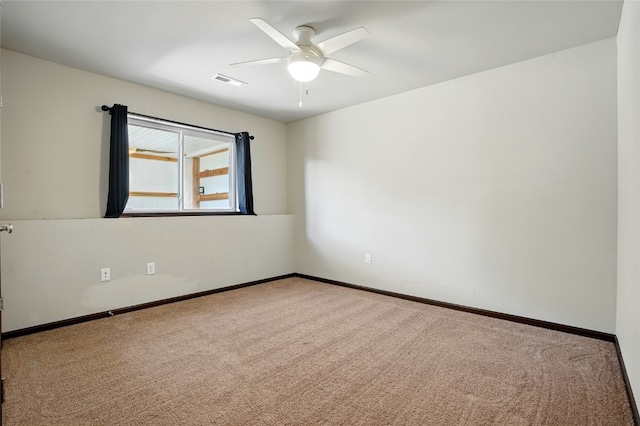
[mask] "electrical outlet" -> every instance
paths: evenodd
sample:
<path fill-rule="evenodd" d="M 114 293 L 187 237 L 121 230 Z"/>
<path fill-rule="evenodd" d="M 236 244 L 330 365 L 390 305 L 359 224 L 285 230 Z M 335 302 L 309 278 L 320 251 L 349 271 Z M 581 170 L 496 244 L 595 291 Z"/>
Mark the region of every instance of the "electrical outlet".
<path fill-rule="evenodd" d="M 155 273 L 155 263 L 151 262 L 149 263 L 147 263 L 147 275 L 154 275 Z"/>
<path fill-rule="evenodd" d="M 368 264 L 372 264 L 372 255 L 370 253 L 366 253 L 365 256 L 365 263 Z"/>
<path fill-rule="evenodd" d="M 100 278 L 101 282 L 111 281 L 110 280 L 110 268 L 102 268 L 100 272 Z"/>

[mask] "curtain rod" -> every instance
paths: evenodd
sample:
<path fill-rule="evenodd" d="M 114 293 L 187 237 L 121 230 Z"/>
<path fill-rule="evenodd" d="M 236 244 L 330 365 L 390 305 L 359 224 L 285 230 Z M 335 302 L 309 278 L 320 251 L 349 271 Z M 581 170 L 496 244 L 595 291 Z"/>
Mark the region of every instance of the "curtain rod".
<path fill-rule="evenodd" d="M 235 136 L 241 133 L 236 133 L 215 129 L 203 127 L 171 120 L 160 118 L 133 112 L 128 112 L 128 114 L 134 115 L 140 117 L 156 120 L 162 121 L 175 124 L 207 130 L 225 134 L 233 135 Z M 101 110 L 106 112 L 112 109 L 106 105 L 102 105 Z M 249 136 L 249 140 L 254 140 L 254 136 Z"/>

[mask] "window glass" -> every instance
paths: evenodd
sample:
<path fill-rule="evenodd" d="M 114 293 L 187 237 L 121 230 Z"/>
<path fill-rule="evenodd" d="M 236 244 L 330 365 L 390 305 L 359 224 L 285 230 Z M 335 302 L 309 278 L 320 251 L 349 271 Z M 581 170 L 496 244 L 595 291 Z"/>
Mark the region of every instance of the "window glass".
<path fill-rule="evenodd" d="M 148 212 L 236 211 L 236 198 L 234 161 L 235 147 L 233 136 L 182 125 L 174 125 L 149 119 L 129 116 L 129 161 L 130 193 L 125 213 Z"/>

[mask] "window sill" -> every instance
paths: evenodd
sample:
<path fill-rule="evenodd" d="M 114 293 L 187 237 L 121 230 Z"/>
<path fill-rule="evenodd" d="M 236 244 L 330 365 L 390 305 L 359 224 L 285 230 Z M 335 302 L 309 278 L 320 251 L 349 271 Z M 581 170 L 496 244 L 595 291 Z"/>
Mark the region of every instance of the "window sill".
<path fill-rule="evenodd" d="M 237 216 L 235 215 L 244 216 L 258 216 L 255 214 L 246 214 L 239 212 L 199 212 L 196 211 L 192 212 L 154 212 L 124 213 L 119 217 L 124 218 L 149 217 L 172 217 L 195 216 Z"/>

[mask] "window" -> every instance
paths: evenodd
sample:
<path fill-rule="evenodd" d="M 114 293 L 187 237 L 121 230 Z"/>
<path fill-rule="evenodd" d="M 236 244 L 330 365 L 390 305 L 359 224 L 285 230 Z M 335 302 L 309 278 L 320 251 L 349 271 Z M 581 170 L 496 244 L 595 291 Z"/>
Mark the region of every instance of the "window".
<path fill-rule="evenodd" d="M 235 136 L 185 125 L 161 121 L 129 114 L 128 119 L 129 151 L 129 198 L 125 208 L 125 213 L 218 212 L 238 212 L 237 201 L 235 159 L 236 153 Z"/>

